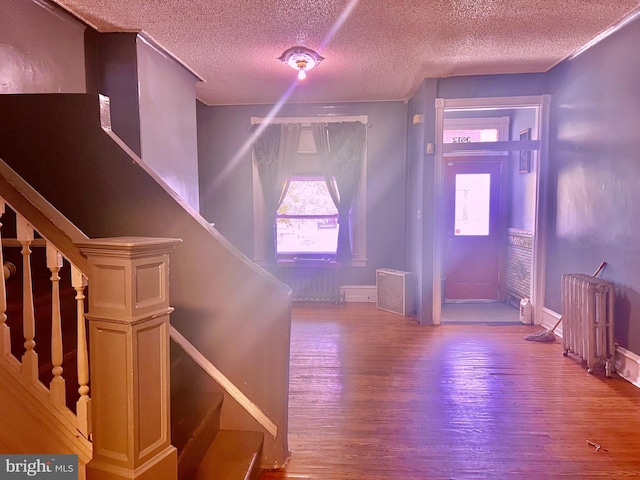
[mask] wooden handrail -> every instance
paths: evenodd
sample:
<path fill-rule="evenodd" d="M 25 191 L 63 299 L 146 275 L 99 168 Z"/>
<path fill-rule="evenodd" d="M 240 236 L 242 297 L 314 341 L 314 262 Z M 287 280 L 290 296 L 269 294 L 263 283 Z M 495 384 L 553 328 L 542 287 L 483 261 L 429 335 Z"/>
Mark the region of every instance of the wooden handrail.
<path fill-rule="evenodd" d="M 193 345 L 173 327 L 170 327 L 170 337 L 214 380 L 233 398 L 274 438 L 277 438 L 278 428 L 276 424 L 254 403 L 237 387 L 226 377 Z"/>
<path fill-rule="evenodd" d="M 58 247 L 65 257 L 81 271 L 86 272 L 88 268 L 87 259 L 74 244 L 88 240 L 87 236 L 55 208 L 0 158 L 0 194 L 13 209 L 21 213 L 37 231 Z"/>

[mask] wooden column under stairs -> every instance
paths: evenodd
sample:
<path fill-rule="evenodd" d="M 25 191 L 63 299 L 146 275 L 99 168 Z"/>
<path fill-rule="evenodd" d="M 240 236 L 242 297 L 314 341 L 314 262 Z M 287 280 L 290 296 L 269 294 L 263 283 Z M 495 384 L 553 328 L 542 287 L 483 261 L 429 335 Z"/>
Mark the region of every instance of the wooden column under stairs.
<path fill-rule="evenodd" d="M 78 245 L 88 258 L 90 279 L 89 312 L 86 316 L 89 322 L 90 361 L 92 389 L 93 459 L 87 467 L 87 479 L 92 480 L 175 480 L 177 476 L 177 453 L 170 440 L 169 343 L 169 315 L 172 310 L 169 304 L 169 254 L 180 240 L 131 237 L 124 238 L 94 239 Z"/>

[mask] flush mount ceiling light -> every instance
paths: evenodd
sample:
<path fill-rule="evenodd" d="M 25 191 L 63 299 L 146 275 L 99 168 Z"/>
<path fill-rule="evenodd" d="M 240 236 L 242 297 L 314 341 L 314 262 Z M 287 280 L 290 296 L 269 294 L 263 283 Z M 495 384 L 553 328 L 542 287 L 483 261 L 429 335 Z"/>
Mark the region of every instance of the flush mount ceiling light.
<path fill-rule="evenodd" d="M 306 72 L 319 65 L 319 64 L 324 58 L 317 53 L 305 47 L 298 46 L 287 49 L 278 59 L 284 63 L 285 63 L 298 72 L 298 79 L 303 81 L 306 77 Z"/>

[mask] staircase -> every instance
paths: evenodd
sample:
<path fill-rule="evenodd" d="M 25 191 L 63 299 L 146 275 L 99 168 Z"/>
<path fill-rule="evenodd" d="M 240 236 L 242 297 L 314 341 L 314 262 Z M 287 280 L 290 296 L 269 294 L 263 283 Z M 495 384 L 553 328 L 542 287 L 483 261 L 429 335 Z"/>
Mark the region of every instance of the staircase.
<path fill-rule="evenodd" d="M 178 479 L 183 480 L 200 479 L 241 480 L 258 478 L 264 436 L 262 432 L 220 429 L 222 407 L 225 397 L 224 390 L 183 350 L 173 341 L 170 348 L 171 408 L 171 442 L 178 450 Z M 60 365 L 65 373 L 65 395 L 64 408 L 75 414 L 78 395 L 77 343 L 78 333 L 75 322 L 60 322 L 63 354 L 61 363 L 54 359 L 51 322 L 55 305 L 59 306 L 62 318 L 75 319 L 77 306 L 68 263 L 61 268 L 57 296 L 52 295 L 51 272 L 47 266 L 46 251 L 48 242 L 35 231 L 28 238 L 35 237 L 28 245 L 30 251 L 26 253 L 21 246 L 25 241 L 18 229 L 12 227 L 21 222 L 27 224 L 27 220 L 6 205 L 2 221 L 7 227 L 3 230 L 17 238 L 3 238 L 3 256 L 7 270 L 5 277 L 6 307 L 4 312 L 7 317 L 5 324 L 9 332 L 9 350 L 16 361 L 26 354 L 23 322 L 25 317 L 24 290 L 25 282 L 31 285 L 30 308 L 34 311 L 33 324 L 37 345 L 34 349 L 38 355 L 37 382 L 41 385 L 51 385 L 53 368 Z M 29 273 L 24 270 L 26 257 L 29 261 Z M 0 203 L 5 204 L 5 199 L 0 196 Z"/>
<path fill-rule="evenodd" d="M 84 466 L 95 461 L 96 446 L 110 427 L 100 413 L 104 407 L 105 375 L 111 367 L 98 336 L 87 345 L 85 313 L 90 327 L 105 314 L 97 314 L 92 300 L 99 298 L 105 281 L 95 284 L 86 249 L 99 248 L 49 202 L 49 198 L 60 204 L 73 221 L 99 236 L 117 211 L 121 221 L 111 231 L 120 236 L 127 227 L 136 235 L 153 235 L 155 226 L 168 224 L 167 237 L 179 230 L 184 243 L 171 256 L 171 303 L 176 309 L 171 315 L 172 341 L 166 331 L 170 388 L 170 443 L 177 451 L 177 475 L 161 478 L 200 479 L 257 479 L 261 469 L 281 467 L 288 456 L 287 443 L 288 348 L 290 321 L 290 291 L 239 254 L 203 220 L 179 202 L 160 181 L 142 167 L 125 173 L 138 160 L 112 133 L 101 128 L 94 134 L 78 131 L 86 127 L 99 109 L 98 102 L 84 95 L 61 95 L 48 106 L 29 95 L 14 99 L 4 95 L 0 97 L 0 112 L 33 112 L 6 122 L 7 115 L 0 115 L 0 158 L 10 162 L 0 161 L 0 205 L 8 207 L 2 221 L 3 250 L 16 266 L 16 275 L 6 282 L 6 322 L 0 322 L 0 405 L 6 417 L 33 418 L 23 439 L 0 434 L 0 449 L 10 453 L 78 453 L 80 457 L 80 478 L 84 478 Z M 82 191 L 86 204 L 109 205 L 110 194 L 104 187 L 114 185 L 120 177 L 139 182 L 137 190 L 126 184 L 115 192 L 116 204 L 105 213 L 83 211 L 53 184 L 45 185 L 33 180 L 43 191 L 38 193 L 7 164 L 23 169 L 22 174 L 43 173 L 44 164 L 24 167 L 42 157 L 41 152 L 31 150 L 28 139 L 55 126 L 56 135 L 44 134 L 39 137 L 50 158 L 75 158 L 81 163 L 98 156 L 100 176 L 87 165 L 59 165 L 58 172 L 70 168 L 74 183 L 86 184 L 95 176 L 105 180 Z M 60 153 L 57 137 L 68 147 L 61 120 L 68 99 L 76 127 L 68 129 L 70 136 L 89 137 L 80 147 L 95 144 L 93 151 Z M 148 248 L 143 237 L 123 237 L 111 245 L 108 238 L 100 247 L 114 250 L 127 247 L 132 263 Z M 165 217 L 158 223 L 157 213 L 131 212 L 137 201 L 125 198 L 132 193 L 139 203 L 146 194 Z M 25 382 L 27 360 L 35 358 L 35 373 Z M 115 157 L 117 161 L 112 170 L 103 167 Z M 244 328 L 237 328 L 248 319 L 258 319 Z M 91 380 L 86 360 L 91 353 Z M 158 288 L 153 286 L 140 289 L 144 293 Z M 35 338 L 36 348 L 30 349 L 30 338 Z M 16 110 L 14 101 L 27 106 Z M 28 311 L 35 311 L 32 326 Z M 148 423 L 134 428 L 148 429 Z M 29 131 L 25 136 L 14 129 Z M 147 402 L 156 405 L 153 395 Z M 141 401 L 135 396 L 128 403 Z M 33 443 L 34 435 L 43 438 Z"/>
<path fill-rule="evenodd" d="M 220 429 L 220 416 L 225 395 L 220 388 L 176 343 L 171 342 L 171 432 L 172 444 L 178 449 L 178 478 L 182 480 L 200 479 L 241 480 L 249 479 L 257 480 L 260 470 L 259 464 L 264 435 L 260 432 L 228 430 Z"/>

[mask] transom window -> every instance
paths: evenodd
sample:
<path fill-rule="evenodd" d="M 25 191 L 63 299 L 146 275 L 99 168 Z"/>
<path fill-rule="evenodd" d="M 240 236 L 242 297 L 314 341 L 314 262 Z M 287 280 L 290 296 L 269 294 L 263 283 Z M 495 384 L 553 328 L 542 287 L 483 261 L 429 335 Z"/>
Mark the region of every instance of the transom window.
<path fill-rule="evenodd" d="M 506 116 L 493 117 L 445 118 L 443 132 L 443 144 L 460 144 L 490 142 L 505 141 L 509 139 L 509 126 L 510 118 Z M 465 156 L 486 155 L 486 152 L 471 151 L 463 151 L 459 152 L 451 152 L 444 154 L 447 156 Z M 495 155 L 507 155 L 507 152 L 495 152 Z"/>
<path fill-rule="evenodd" d="M 498 128 L 479 128 L 477 129 L 450 129 L 444 130 L 443 135 L 444 143 L 463 143 L 486 142 L 494 142 L 498 141 Z"/>

